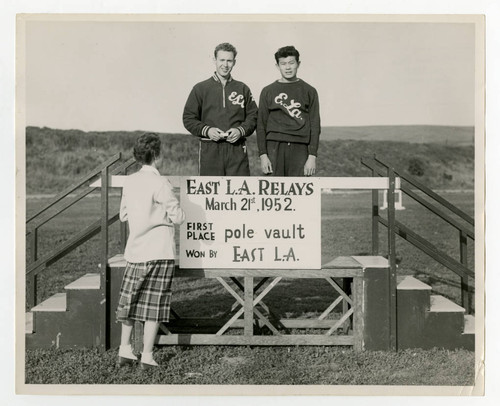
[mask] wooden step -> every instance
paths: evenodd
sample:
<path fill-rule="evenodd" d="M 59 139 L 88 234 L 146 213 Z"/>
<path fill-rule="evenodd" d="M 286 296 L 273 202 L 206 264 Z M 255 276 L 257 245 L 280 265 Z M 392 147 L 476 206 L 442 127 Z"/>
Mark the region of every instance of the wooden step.
<path fill-rule="evenodd" d="M 472 315 L 465 315 L 464 318 L 464 329 L 463 334 L 475 334 L 475 317 Z"/>
<path fill-rule="evenodd" d="M 415 348 L 420 347 L 425 340 L 424 331 L 427 317 L 426 316 L 430 306 L 430 295 L 432 288 L 428 285 L 411 276 L 405 276 L 399 282 L 397 286 L 397 323 L 398 349 Z"/>
<path fill-rule="evenodd" d="M 26 342 L 26 348 L 50 348 L 58 345 L 60 333 L 59 327 L 68 314 L 67 309 L 67 298 L 66 293 L 57 293 L 31 309 L 29 313 L 26 318 L 26 332 L 25 336 Z"/>
<path fill-rule="evenodd" d="M 463 332 L 461 336 L 461 343 L 463 348 L 471 351 L 475 351 L 475 317 L 472 315 L 464 315 L 464 327 Z"/>
<path fill-rule="evenodd" d="M 440 295 L 431 295 L 430 300 L 430 308 L 426 315 L 426 319 L 424 333 L 424 338 L 422 348 L 427 349 L 435 347 L 453 350 L 458 348 L 471 347 L 468 345 L 464 345 L 463 330 L 464 332 L 464 317 L 465 309 L 446 298 Z M 473 338 L 468 341 L 474 342 Z"/>
<path fill-rule="evenodd" d="M 458 313 L 465 313 L 465 309 L 446 298 L 440 295 L 431 295 L 430 300 L 430 308 L 429 312 L 438 312 L 445 313 L 443 312 Z"/>
<path fill-rule="evenodd" d="M 65 290 L 96 290 L 100 289 L 100 273 L 88 273 L 71 283 L 65 286 Z"/>
<path fill-rule="evenodd" d="M 432 287 L 411 276 L 406 276 L 397 286 L 398 291 L 399 290 L 432 290 Z"/>
<path fill-rule="evenodd" d="M 31 309 L 32 312 L 65 312 L 67 309 L 66 293 L 57 293 L 52 296 L 46 300 Z"/>
<path fill-rule="evenodd" d="M 126 261 L 123 254 L 117 254 L 108 260 L 108 263 L 109 267 L 114 268 L 121 268 L 126 266 Z"/>
<path fill-rule="evenodd" d="M 32 334 L 33 332 L 33 313 L 31 312 L 27 312 L 25 315 L 25 334 Z"/>
<path fill-rule="evenodd" d="M 387 268 L 389 267 L 389 263 L 387 259 L 381 256 L 353 256 L 352 258 L 356 261 L 364 268 Z"/>

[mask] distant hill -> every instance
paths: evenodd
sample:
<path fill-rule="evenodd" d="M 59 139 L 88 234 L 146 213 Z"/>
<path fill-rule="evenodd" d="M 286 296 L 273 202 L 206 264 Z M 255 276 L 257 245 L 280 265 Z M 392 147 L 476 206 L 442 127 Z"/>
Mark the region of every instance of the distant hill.
<path fill-rule="evenodd" d="M 373 126 L 339 127 L 322 127 L 322 131 L 321 138 L 326 141 L 335 140 L 342 140 L 385 141 L 405 142 L 414 143 L 435 143 L 451 145 L 473 145 L 474 141 L 474 127 L 435 126 L 427 125 L 412 125 L 410 126 Z"/>
<path fill-rule="evenodd" d="M 411 143 L 407 141 L 381 140 L 348 138 L 349 131 L 359 137 L 363 134 L 369 134 L 368 128 L 380 130 L 377 134 L 403 134 L 401 127 L 383 127 L 389 130 L 384 131 L 379 127 L 345 127 L 344 130 L 336 129 L 341 136 L 333 138 L 325 133 L 321 137 L 317 169 L 317 176 L 370 176 L 370 171 L 360 164 L 361 157 L 376 155 L 383 160 L 389 161 L 397 168 L 414 174 L 429 187 L 437 189 L 472 189 L 474 185 L 474 146 L 470 143 Z M 26 131 L 26 194 L 56 193 L 69 185 L 116 153 L 121 152 L 127 157 L 131 156 L 131 150 L 135 140 L 142 131 L 128 132 L 119 131 L 101 132 L 85 132 L 78 130 L 62 130 L 27 126 Z M 198 162 L 198 141 L 195 137 L 185 134 L 161 134 L 165 158 L 161 173 L 175 175 L 196 175 Z M 252 175 L 261 175 L 256 142 L 256 136 L 252 134 L 247 143 Z M 427 134 L 447 133 L 441 127 L 434 130 L 427 126 Z"/>

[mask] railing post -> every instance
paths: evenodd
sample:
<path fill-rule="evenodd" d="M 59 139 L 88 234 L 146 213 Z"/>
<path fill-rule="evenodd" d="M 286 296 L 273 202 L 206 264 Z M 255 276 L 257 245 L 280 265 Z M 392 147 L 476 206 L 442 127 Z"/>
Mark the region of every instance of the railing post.
<path fill-rule="evenodd" d="M 389 305 L 390 317 L 390 347 L 393 351 L 397 349 L 397 315 L 396 302 L 397 298 L 396 285 L 396 253 L 395 230 L 395 175 L 394 168 L 390 167 L 388 169 L 389 184 L 388 197 L 388 207 L 387 211 L 388 221 L 388 249 L 389 273 L 390 307 Z"/>
<path fill-rule="evenodd" d="M 461 279 L 461 295 L 462 305 L 465 309 L 467 314 L 470 314 L 471 310 L 471 299 L 469 289 L 469 285 L 468 276 L 462 276 Z M 460 261 L 466 268 L 468 264 L 467 241 L 467 237 L 466 233 L 462 230 L 460 230 Z"/>
<path fill-rule="evenodd" d="M 108 217 L 109 201 L 108 184 L 109 180 L 108 176 L 110 168 L 106 167 L 101 170 L 101 263 L 100 282 L 101 298 L 100 303 L 101 307 L 100 328 L 100 338 L 99 345 L 102 350 L 105 350 L 109 348 L 109 302 L 108 289 L 109 285 L 108 262 Z"/>
<path fill-rule="evenodd" d="M 125 250 L 127 239 L 127 223 L 125 222 L 121 222 L 120 225 L 120 245 L 122 254 Z M 123 194 L 123 188 L 120 188 L 120 200 Z M 124 175 L 127 175 L 127 168 L 125 168 L 124 172 L 123 170 Z"/>
<path fill-rule="evenodd" d="M 379 251 L 379 190 L 373 188 L 372 193 L 372 255 L 378 255 Z M 372 168 L 372 176 L 375 177 L 377 176 L 376 172 L 374 168 Z"/>
<path fill-rule="evenodd" d="M 34 227 L 31 231 L 31 258 L 33 264 L 38 258 L 38 227 Z"/>
<path fill-rule="evenodd" d="M 30 275 L 28 276 L 27 285 L 27 307 L 30 311 L 36 304 L 37 288 L 37 275 Z"/>
<path fill-rule="evenodd" d="M 29 276 L 29 280 L 27 282 L 28 287 L 27 298 L 27 305 L 29 309 L 33 308 L 36 304 L 37 288 L 37 275 L 32 275 L 34 276 Z M 31 231 L 30 245 L 31 249 L 31 263 L 35 263 L 38 258 L 38 228 L 34 227 Z"/>

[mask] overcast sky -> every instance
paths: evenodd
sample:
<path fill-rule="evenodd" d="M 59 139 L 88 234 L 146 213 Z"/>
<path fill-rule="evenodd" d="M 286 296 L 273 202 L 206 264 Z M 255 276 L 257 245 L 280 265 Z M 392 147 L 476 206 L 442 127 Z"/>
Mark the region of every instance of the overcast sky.
<path fill-rule="evenodd" d="M 423 124 L 474 126 L 474 24 L 460 23 L 246 22 L 87 22 L 27 21 L 26 26 L 26 124 L 66 129 L 97 130 L 147 130 L 165 132 L 186 132 L 182 124 L 182 109 L 192 86 L 213 74 L 213 49 L 219 42 L 232 42 L 238 50 L 237 62 L 232 75 L 248 84 L 257 100 L 263 87 L 279 77 L 273 55 L 279 46 L 295 45 L 302 55 L 299 76 L 316 88 L 320 97 L 322 126 L 335 126 Z"/>

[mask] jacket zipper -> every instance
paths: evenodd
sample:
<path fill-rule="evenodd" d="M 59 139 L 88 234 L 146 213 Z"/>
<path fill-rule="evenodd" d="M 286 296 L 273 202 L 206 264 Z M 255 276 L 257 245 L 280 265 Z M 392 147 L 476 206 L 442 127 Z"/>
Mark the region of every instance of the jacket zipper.
<path fill-rule="evenodd" d="M 226 108 L 225 99 L 225 85 L 221 83 L 223 92 L 222 91 L 223 101 L 223 106 L 224 110 Z"/>

